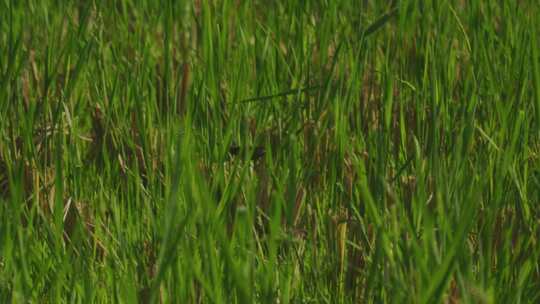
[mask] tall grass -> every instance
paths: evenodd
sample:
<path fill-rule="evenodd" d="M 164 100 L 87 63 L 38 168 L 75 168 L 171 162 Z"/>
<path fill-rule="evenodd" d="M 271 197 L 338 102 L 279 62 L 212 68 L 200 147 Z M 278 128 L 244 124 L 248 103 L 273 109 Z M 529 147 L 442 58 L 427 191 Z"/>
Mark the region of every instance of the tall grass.
<path fill-rule="evenodd" d="M 540 289 L 540 8 L 535 1 L 402 0 L 398 1 L 206 1 L 133 0 L 111 1 L 4 1 L 0 5 L 0 301 L 6 303 L 118 302 L 123 303 L 539 303 Z"/>

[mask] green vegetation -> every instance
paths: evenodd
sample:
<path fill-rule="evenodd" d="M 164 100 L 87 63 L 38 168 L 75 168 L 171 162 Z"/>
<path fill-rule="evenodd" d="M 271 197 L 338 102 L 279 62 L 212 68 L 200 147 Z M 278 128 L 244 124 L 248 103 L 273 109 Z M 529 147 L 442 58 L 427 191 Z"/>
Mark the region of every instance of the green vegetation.
<path fill-rule="evenodd" d="M 387 1 L 319 0 L 290 1 L 128 0 L 106 1 L 0 0 L 0 303 L 90 303 L 95 302 L 146 303 L 539 303 L 540 299 L 540 8 L 536 0 L 512 1 L 412 0 Z"/>

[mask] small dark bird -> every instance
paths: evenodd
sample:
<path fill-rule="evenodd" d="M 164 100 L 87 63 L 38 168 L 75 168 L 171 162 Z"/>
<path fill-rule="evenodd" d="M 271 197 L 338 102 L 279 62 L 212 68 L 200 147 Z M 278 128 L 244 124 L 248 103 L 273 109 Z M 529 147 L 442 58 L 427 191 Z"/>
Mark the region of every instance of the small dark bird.
<path fill-rule="evenodd" d="M 252 151 L 251 158 L 251 160 L 256 161 L 264 157 L 265 153 L 265 148 L 262 146 L 257 146 L 253 148 L 251 147 L 247 148 L 243 148 L 239 146 L 235 145 L 234 145 L 230 147 L 228 151 L 230 156 L 238 156 L 249 151 Z"/>

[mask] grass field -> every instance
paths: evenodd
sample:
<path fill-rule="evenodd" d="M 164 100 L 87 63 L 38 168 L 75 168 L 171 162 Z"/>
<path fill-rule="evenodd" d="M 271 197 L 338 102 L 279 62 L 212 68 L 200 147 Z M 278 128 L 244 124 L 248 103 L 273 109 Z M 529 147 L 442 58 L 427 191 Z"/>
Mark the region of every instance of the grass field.
<path fill-rule="evenodd" d="M 123 0 L 107 1 L 1 0 L 0 9 L 0 303 L 540 303 L 540 6 L 536 0 L 510 1 L 414 0 L 381 1 L 351 0 L 261 1 L 203 0 Z"/>

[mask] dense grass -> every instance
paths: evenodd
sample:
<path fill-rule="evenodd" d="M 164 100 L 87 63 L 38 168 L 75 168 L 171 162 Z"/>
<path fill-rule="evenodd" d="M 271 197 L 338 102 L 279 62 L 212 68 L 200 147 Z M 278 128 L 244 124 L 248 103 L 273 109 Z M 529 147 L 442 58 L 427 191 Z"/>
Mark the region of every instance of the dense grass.
<path fill-rule="evenodd" d="M 514 1 L 408 0 L 392 1 L 315 0 L 305 1 L 134 1 L 0 1 L 0 303 L 109 302 L 254 303 L 539 303 L 540 299 L 540 9 L 536 0 Z"/>

